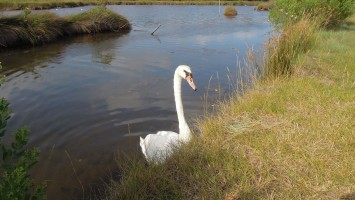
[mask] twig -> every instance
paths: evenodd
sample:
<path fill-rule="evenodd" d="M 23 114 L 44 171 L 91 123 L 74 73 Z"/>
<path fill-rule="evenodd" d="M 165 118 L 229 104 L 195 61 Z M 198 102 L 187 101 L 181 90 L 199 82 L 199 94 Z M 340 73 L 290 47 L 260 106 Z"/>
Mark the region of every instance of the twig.
<path fill-rule="evenodd" d="M 55 144 L 53 144 L 52 148 L 50 153 L 49 160 L 51 160 L 54 149 L 55 148 Z"/>
<path fill-rule="evenodd" d="M 127 23 L 122 26 L 118 28 L 120 29 L 126 26 L 127 25 L 129 24 Z"/>
<path fill-rule="evenodd" d="M 74 172 L 74 174 L 75 174 L 78 181 L 81 186 L 83 194 L 83 198 L 81 199 L 84 199 L 85 195 L 84 196 L 85 193 L 83 185 L 81 181 L 78 176 L 72 161 L 68 152 L 67 151 L 66 149 L 65 152 L 67 155 L 68 159 L 69 159 L 72 166 L 72 168 Z"/>
<path fill-rule="evenodd" d="M 161 24 L 159 24 L 159 26 L 150 34 L 152 35 L 160 28 Z"/>

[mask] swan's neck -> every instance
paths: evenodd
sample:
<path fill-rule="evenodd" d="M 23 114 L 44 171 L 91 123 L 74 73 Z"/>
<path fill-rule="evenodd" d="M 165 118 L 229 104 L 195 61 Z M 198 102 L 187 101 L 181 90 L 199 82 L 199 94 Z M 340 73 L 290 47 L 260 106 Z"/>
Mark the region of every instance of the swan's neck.
<path fill-rule="evenodd" d="M 184 114 L 182 102 L 181 93 L 181 85 L 182 79 L 175 71 L 174 78 L 174 93 L 176 108 L 178 118 L 179 126 L 179 139 L 183 141 L 188 141 L 190 138 L 191 132 L 185 119 Z"/>

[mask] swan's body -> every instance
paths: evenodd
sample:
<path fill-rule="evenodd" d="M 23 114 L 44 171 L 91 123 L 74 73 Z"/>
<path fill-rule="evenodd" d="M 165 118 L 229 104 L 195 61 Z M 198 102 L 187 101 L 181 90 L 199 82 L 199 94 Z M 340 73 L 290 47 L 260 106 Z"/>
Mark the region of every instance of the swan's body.
<path fill-rule="evenodd" d="M 174 75 L 174 94 L 177 114 L 178 118 L 179 126 L 179 134 L 171 131 L 160 131 L 155 134 L 151 134 L 147 135 L 144 139 L 140 137 L 140 145 L 142 149 L 143 154 L 148 161 L 152 161 L 158 163 L 164 161 L 172 152 L 173 148 L 177 146 L 181 142 L 188 142 L 191 137 L 191 132 L 189 127 L 185 119 L 184 115 L 182 102 L 181 97 L 181 82 L 184 78 L 196 92 L 196 87 L 193 81 L 190 67 L 185 65 L 181 65 L 176 68 Z"/>

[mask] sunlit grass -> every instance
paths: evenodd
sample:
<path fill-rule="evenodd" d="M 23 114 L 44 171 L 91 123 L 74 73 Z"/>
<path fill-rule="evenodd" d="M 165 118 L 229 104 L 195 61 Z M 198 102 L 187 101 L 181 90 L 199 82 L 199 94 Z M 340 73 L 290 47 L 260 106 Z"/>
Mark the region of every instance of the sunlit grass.
<path fill-rule="evenodd" d="M 272 78 L 277 77 L 283 75 L 291 75 L 295 69 L 292 66 L 292 64 L 299 55 L 308 51 L 313 47 L 316 40 L 316 36 L 315 31 L 319 29 L 319 25 L 316 20 L 305 17 L 305 18 L 294 24 L 291 24 L 283 28 L 281 32 L 270 36 L 269 40 L 265 44 L 265 52 L 263 66 L 263 76 L 267 78 L 272 77 Z"/>
<path fill-rule="evenodd" d="M 236 96 L 219 104 L 217 113 L 197 120 L 197 129 L 201 136 L 195 138 L 188 144 L 183 146 L 162 165 L 148 165 L 142 159 L 120 162 L 122 167 L 121 180 L 111 182 L 106 199 L 268 199 L 325 199 L 354 198 L 355 184 L 355 147 L 354 130 L 355 108 L 355 44 L 354 23 L 346 26 L 348 27 L 330 31 L 320 31 L 314 47 L 311 51 L 300 51 L 300 55 L 290 63 L 294 67 L 292 76 L 281 76 L 257 81 L 253 89 L 240 96 Z"/>

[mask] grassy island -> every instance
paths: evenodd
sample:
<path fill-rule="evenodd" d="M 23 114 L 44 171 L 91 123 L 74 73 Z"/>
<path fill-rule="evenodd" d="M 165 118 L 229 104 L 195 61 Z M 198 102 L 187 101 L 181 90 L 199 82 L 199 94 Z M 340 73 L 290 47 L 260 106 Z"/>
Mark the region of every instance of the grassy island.
<path fill-rule="evenodd" d="M 266 42 L 262 76 L 255 81 L 253 88 L 249 88 L 242 96 L 236 95 L 220 103 L 216 113 L 198 120 L 196 127 L 200 136 L 194 138 L 187 144 L 181 146 L 164 164 L 150 165 L 140 158 L 124 162 L 120 160 L 122 172 L 119 180 L 111 182 L 105 199 L 223 199 L 227 200 L 238 199 L 354 199 L 355 183 L 355 145 L 354 132 L 355 104 L 355 15 L 330 28 L 323 28 L 331 24 L 330 18 L 319 20 L 318 15 L 304 16 L 302 10 L 296 10 L 303 16 L 282 28 L 281 34 L 277 34 Z M 251 59 L 251 64 L 255 63 L 259 59 Z"/>
<path fill-rule="evenodd" d="M 117 14 L 102 6 L 99 6 L 83 13 L 66 17 L 59 17 L 51 13 L 46 12 L 34 14 L 33 15 L 29 9 L 25 9 L 23 14 L 9 17 L 0 17 L 0 49 L 5 49 L 10 47 L 32 45 L 40 45 L 65 37 L 83 34 L 91 34 L 105 32 L 126 32 L 131 29 L 131 25 L 124 17 Z"/>

